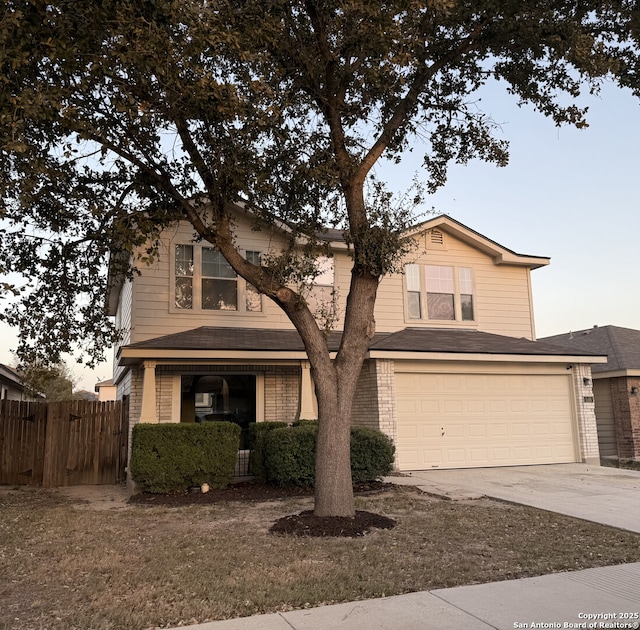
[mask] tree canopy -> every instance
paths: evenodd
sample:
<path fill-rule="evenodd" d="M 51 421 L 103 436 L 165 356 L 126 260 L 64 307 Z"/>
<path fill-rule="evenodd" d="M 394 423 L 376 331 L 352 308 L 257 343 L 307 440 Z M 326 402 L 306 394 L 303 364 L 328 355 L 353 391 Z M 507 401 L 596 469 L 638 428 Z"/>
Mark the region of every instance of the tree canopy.
<path fill-rule="evenodd" d="M 0 272 L 19 272 L 26 280 L 20 300 L 4 310 L 3 318 L 20 327 L 22 356 L 55 361 L 78 340 L 94 360 L 116 334 L 103 308 L 108 283 L 104 264 L 110 252 L 142 252 L 134 263 L 141 265 L 157 256 L 155 244 L 161 229 L 180 220 L 190 221 L 196 234 L 216 246 L 236 271 L 281 307 L 301 333 L 314 373 L 322 418 L 350 411 L 352 380 L 343 376 L 358 371 L 374 329 L 373 310 L 378 280 L 394 268 L 407 243 L 402 236 L 411 214 L 394 203 L 373 169 L 381 157 L 400 161 L 404 152 L 418 146 L 424 153 L 424 184 L 428 193 L 445 184 L 448 164 L 478 159 L 506 165 L 508 144 L 497 136 L 490 112 L 483 112 L 473 96 L 488 80 L 498 80 L 508 92 L 559 124 L 586 125 L 585 112 L 574 104 L 581 91 L 597 92 L 603 81 L 612 80 L 639 93 L 638 54 L 639 10 L 635 1 L 499 0 L 286 0 L 155 0 L 144 2 L 129 0 L 6 0 L 0 20 Z M 300 253 L 294 247 L 259 265 L 246 261 L 236 247 L 228 208 L 238 201 L 249 205 L 259 221 L 284 220 L 313 249 L 326 226 L 343 229 L 354 263 L 342 345 L 335 361 L 331 363 L 323 334 L 299 293 L 290 285 Z"/>
<path fill-rule="evenodd" d="M 33 399 L 44 398 L 46 402 L 68 401 L 73 398 L 73 391 L 76 381 L 67 365 L 62 362 L 54 366 L 33 364 L 24 365 L 18 371 L 25 388 L 25 395 L 27 399 Z"/>

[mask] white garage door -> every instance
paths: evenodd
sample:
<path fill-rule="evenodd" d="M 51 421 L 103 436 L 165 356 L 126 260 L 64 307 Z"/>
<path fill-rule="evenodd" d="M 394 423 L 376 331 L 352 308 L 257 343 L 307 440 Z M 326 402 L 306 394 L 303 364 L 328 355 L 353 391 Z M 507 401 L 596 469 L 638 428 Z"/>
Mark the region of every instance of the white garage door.
<path fill-rule="evenodd" d="M 456 374 L 396 373 L 397 411 L 397 462 L 400 470 L 421 470 L 433 468 L 460 468 L 572 462 L 576 461 L 570 382 L 569 375 Z"/>

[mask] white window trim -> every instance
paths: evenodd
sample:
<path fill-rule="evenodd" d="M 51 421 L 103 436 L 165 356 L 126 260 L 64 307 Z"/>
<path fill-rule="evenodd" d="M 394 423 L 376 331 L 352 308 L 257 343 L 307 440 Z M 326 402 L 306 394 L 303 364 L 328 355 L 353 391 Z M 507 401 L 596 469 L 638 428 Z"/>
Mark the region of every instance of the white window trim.
<path fill-rule="evenodd" d="M 409 318 L 409 305 L 408 296 L 409 292 L 406 272 L 403 275 L 403 291 L 405 322 L 408 324 L 429 323 L 436 324 L 476 326 L 477 322 L 477 306 L 476 275 L 474 269 L 467 265 L 436 264 L 426 263 L 410 263 L 415 265 L 419 268 L 420 290 L 420 298 L 421 318 Z M 426 266 L 443 267 L 448 267 L 453 269 L 454 290 L 454 315 L 455 319 L 431 319 L 428 315 L 428 303 L 426 281 Z M 472 278 L 473 320 L 462 320 L 462 308 L 459 269 L 470 269 Z"/>
<path fill-rule="evenodd" d="M 247 281 L 239 275 L 236 275 L 237 304 L 239 308 L 232 310 L 202 309 L 202 248 L 215 248 L 210 244 L 177 240 L 171 243 L 170 252 L 169 287 L 169 312 L 177 314 L 205 314 L 217 317 L 235 317 L 239 315 L 253 317 L 266 317 L 266 302 L 264 295 L 260 294 L 262 311 L 251 311 L 246 308 L 247 289 L 246 289 Z M 178 308 L 175 303 L 176 255 L 176 249 L 178 245 L 192 246 L 194 251 L 193 261 L 194 271 L 191 277 L 193 294 L 192 301 L 192 309 Z M 240 250 L 242 254 L 246 257 L 246 250 Z"/>

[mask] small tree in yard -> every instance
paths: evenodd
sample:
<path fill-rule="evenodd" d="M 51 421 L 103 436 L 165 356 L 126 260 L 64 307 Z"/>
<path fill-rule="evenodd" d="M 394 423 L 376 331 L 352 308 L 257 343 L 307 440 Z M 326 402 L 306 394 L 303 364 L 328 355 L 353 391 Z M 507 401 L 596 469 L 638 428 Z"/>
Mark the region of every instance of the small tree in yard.
<path fill-rule="evenodd" d="M 21 300 L 4 310 L 4 320 L 21 327 L 21 355 L 54 361 L 80 339 L 91 362 L 116 336 L 103 308 L 107 287 L 105 264 L 109 252 L 146 252 L 132 263 L 139 266 L 155 259 L 159 231 L 181 219 L 190 222 L 196 235 L 217 247 L 236 272 L 282 308 L 301 335 L 311 364 L 319 407 L 315 513 L 319 516 L 352 516 L 354 509 L 349 463 L 349 426 L 355 382 L 375 328 L 373 313 L 379 280 L 395 268 L 409 245 L 402 234 L 411 217 L 395 207 L 381 182 L 372 180 L 373 167 L 382 158 L 398 161 L 413 143 L 423 143 L 426 191 L 444 185 L 448 164 L 478 158 L 504 166 L 508 145 L 495 137 L 492 119 L 473 103 L 474 93 L 489 80 L 498 80 L 505 89 L 559 124 L 585 125 L 585 112 L 573 104 L 583 88 L 596 93 L 602 80 L 613 80 L 638 92 L 638 8 L 629 0 L 566 2 L 562 0 L 393 0 L 382 3 L 360 0 L 135 1 L 131 0 L 6 0 L 0 20 L 0 111 L 1 271 L 22 273 L 28 279 Z M 327 226 L 343 229 L 353 261 L 341 346 L 331 361 L 323 326 L 318 324 L 294 281 L 307 276 Z M 242 201 L 254 212 L 257 226 L 279 220 L 291 227 L 291 247 L 258 265 L 246 261 L 236 246 L 230 209 Z"/>
<path fill-rule="evenodd" d="M 76 379 L 69 368 L 63 361 L 55 365 L 45 365 L 37 363 L 23 365 L 17 369 L 25 386 L 25 395 L 29 398 L 36 398 L 43 397 L 47 402 L 66 401 L 71 400 L 73 396 L 73 389 L 76 383 Z"/>

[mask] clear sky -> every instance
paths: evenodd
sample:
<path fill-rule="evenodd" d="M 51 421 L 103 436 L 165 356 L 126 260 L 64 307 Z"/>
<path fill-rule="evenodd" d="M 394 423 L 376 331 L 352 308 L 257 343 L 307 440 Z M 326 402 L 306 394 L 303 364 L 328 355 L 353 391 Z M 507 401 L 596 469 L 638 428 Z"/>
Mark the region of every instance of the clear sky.
<path fill-rule="evenodd" d="M 590 110 L 588 129 L 558 128 L 549 120 L 529 109 L 518 109 L 514 99 L 500 89 L 487 90 L 480 105 L 501 125 L 503 137 L 511 142 L 511 161 L 505 169 L 477 162 L 451 168 L 447 185 L 427 201 L 427 207 L 434 206 L 437 212 L 446 214 L 517 253 L 551 257 L 551 265 L 532 272 L 537 337 L 608 324 L 640 329 L 640 250 L 639 246 L 640 218 L 638 211 L 640 187 L 640 104 L 630 93 L 608 85 L 599 97 L 584 99 Z M 421 163 L 420 147 L 398 168 L 380 170 L 378 174 L 389 180 L 392 188 L 399 190 L 408 185 Z M 92 390 L 96 382 L 111 377 L 111 363 L 103 364 L 95 371 L 77 369 L 68 363 L 81 377 L 78 387 Z M 0 363 L 13 363 L 10 351 L 15 345 L 15 337 L 10 329 L 0 324 Z"/>

